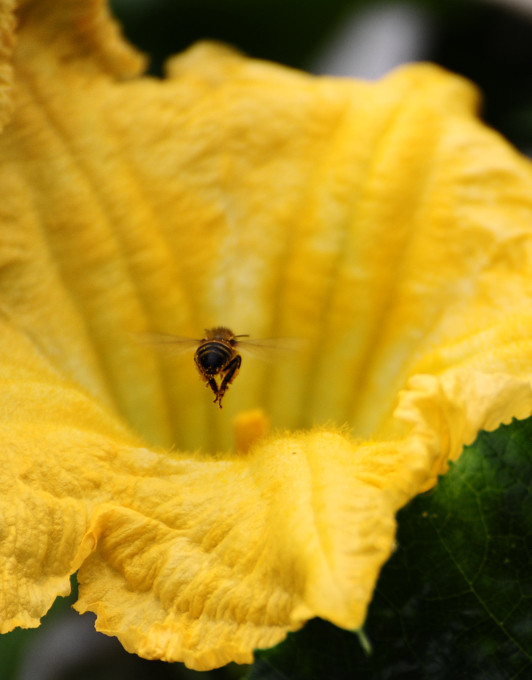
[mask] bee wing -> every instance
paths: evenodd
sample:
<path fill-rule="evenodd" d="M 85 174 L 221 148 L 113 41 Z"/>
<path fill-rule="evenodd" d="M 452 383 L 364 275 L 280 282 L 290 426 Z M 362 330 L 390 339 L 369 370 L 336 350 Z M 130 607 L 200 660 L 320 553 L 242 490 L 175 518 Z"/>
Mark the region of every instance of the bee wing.
<path fill-rule="evenodd" d="M 270 362 L 282 359 L 287 359 L 296 355 L 304 350 L 305 344 L 303 340 L 296 338 L 283 337 L 279 338 L 272 338 L 245 340 L 238 340 L 238 351 L 248 356 Z"/>
<path fill-rule="evenodd" d="M 168 355 L 179 354 L 197 348 L 200 341 L 192 338 L 163 333 L 140 333 L 135 336 L 137 341 L 142 344 L 151 346 L 158 350 L 163 352 Z"/>

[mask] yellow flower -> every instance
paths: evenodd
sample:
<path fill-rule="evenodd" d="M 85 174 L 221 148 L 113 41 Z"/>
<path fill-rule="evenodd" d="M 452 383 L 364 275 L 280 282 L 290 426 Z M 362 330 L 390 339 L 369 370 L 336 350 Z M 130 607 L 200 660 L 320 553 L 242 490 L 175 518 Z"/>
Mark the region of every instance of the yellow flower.
<path fill-rule="evenodd" d="M 56 597 L 69 593 L 69 576 L 79 569 L 79 611 L 97 612 L 97 629 L 119 638 L 126 649 L 146 657 L 181 661 L 200 671 L 233 661 L 250 662 L 253 648 L 271 646 L 315 615 L 352 630 L 362 626 L 379 570 L 393 549 L 396 511 L 422 490 L 428 489 L 477 432 L 531 414 L 532 174 L 530 164 L 473 117 L 477 94 L 470 84 L 431 65 L 408 66 L 377 83 L 320 79 L 241 56 L 218 46 L 200 45 L 171 61 L 165 81 L 142 77 L 143 60 L 123 41 L 100 1 L 27 0 L 18 11 L 19 34 L 15 46 L 10 1 L 0 5 L 0 333 L 1 631 L 37 625 Z M 303 352 L 268 365 L 246 357 L 219 410 L 199 378 L 191 355 L 162 356 L 133 337 L 148 330 L 194 336 L 220 323 L 255 337 L 296 337 L 307 343 Z"/>

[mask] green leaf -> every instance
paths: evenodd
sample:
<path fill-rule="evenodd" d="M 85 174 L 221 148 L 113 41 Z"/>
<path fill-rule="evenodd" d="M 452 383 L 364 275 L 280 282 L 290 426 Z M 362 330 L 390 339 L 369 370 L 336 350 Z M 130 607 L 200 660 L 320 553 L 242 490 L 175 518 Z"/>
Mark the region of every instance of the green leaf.
<path fill-rule="evenodd" d="M 532 677 L 532 418 L 502 427 L 493 434 L 482 433 L 432 491 L 416 498 L 399 513 L 398 548 L 383 570 L 364 630 L 373 650 L 370 654 L 365 653 L 355 634 L 340 630 L 322 621 L 314 621 L 272 650 L 258 653 L 248 680 L 316 680 L 324 678 L 390 679 L 471 680 L 511 680 Z"/>

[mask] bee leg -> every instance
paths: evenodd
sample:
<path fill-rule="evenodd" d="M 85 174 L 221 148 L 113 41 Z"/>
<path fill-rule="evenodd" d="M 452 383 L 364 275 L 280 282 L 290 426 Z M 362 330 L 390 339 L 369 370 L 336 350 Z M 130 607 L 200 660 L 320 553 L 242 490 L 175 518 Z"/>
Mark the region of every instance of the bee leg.
<path fill-rule="evenodd" d="M 205 377 L 206 385 L 208 387 L 210 387 L 215 397 L 214 404 L 218 401 L 219 397 L 219 393 L 218 386 L 214 378 L 213 377 L 209 378 Z"/>
<path fill-rule="evenodd" d="M 221 409 L 222 405 L 221 401 L 225 393 L 229 386 L 236 376 L 241 365 L 241 355 L 236 355 L 228 364 L 225 369 L 225 374 L 218 390 L 216 398 L 214 403 L 218 402 Z"/>

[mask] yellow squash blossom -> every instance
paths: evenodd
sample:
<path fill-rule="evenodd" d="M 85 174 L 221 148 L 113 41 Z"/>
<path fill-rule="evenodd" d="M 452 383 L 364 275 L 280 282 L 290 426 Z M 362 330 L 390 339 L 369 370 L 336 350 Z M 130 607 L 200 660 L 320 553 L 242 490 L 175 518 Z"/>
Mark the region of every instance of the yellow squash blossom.
<path fill-rule="evenodd" d="M 126 649 L 151 659 L 180 660 L 196 670 L 251 660 L 253 648 L 272 646 L 316 615 L 351 630 L 362 626 L 379 570 L 394 548 L 395 514 L 411 497 L 431 487 L 477 432 L 532 413 L 532 168 L 502 138 L 475 120 L 476 92 L 469 83 L 430 65 L 406 66 L 377 83 L 312 77 L 268 63 L 250 60 L 220 46 L 200 45 L 169 62 L 167 79 L 142 78 L 143 59 L 123 41 L 105 6 L 97 0 L 27 0 L 15 12 L 10 0 L 0 0 L 0 499 L 1 631 L 37 625 L 56 597 L 69 593 L 69 576 L 78 570 L 80 612 L 95 611 L 99 630 L 118 637 Z M 304 348 L 272 364 L 246 357 L 219 410 L 197 374 L 191 354 L 163 355 L 136 338 L 149 331 L 196 337 L 217 324 L 257 337 L 299 338 Z"/>

